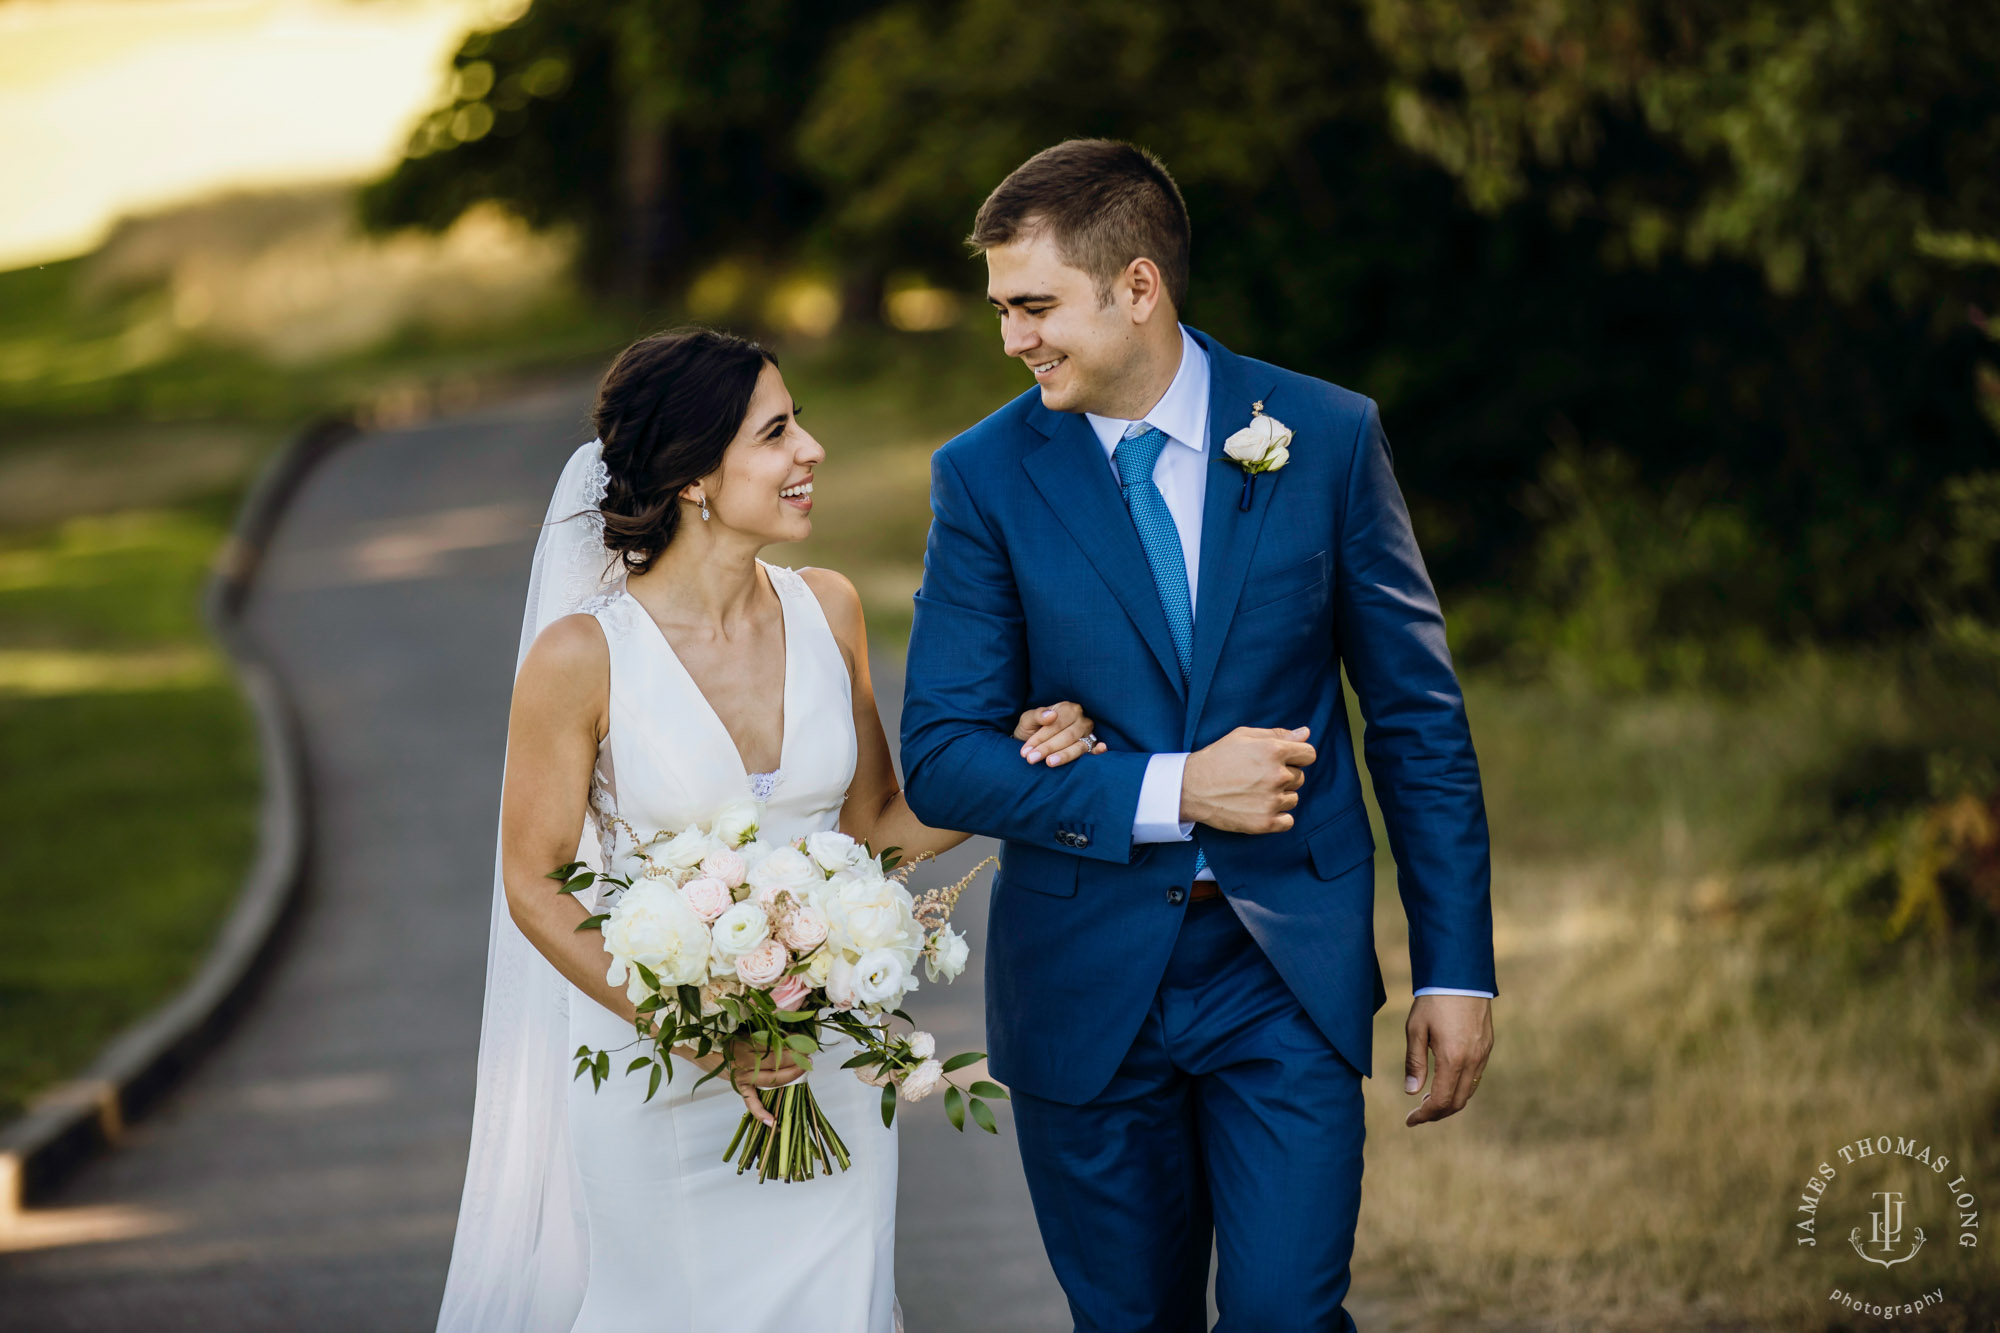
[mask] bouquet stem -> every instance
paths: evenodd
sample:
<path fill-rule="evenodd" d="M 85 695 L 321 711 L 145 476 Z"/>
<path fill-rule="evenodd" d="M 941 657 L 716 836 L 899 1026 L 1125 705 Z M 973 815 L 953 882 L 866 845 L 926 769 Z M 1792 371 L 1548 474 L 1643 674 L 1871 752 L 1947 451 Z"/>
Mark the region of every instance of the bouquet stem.
<path fill-rule="evenodd" d="M 775 1089 L 760 1090 L 759 1097 L 778 1121 L 775 1127 L 767 1126 L 746 1110 L 722 1158 L 737 1163 L 738 1175 L 755 1168 L 760 1183 L 776 1177 L 791 1183 L 811 1179 L 822 1169 L 829 1175 L 836 1169 L 847 1170 L 852 1162 L 848 1150 L 822 1111 L 808 1083 L 803 1080 Z"/>

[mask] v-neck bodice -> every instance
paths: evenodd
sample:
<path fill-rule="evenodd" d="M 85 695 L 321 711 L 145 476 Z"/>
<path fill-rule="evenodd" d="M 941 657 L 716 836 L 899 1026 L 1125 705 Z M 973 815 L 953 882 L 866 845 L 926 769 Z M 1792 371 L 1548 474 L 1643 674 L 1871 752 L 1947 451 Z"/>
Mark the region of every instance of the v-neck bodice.
<path fill-rule="evenodd" d="M 723 806 L 758 796 L 755 783 L 726 727 L 651 616 L 622 585 L 584 607 L 603 627 L 611 657 L 609 729 L 600 746 L 591 799 L 604 864 L 630 853 L 630 837 L 619 821 L 643 837 L 709 821 Z M 783 714 L 780 759 L 760 824 L 766 836 L 784 839 L 835 827 L 856 763 L 851 678 L 818 599 L 796 571 L 760 562 L 781 602 L 786 648 L 782 696 L 771 704 Z"/>

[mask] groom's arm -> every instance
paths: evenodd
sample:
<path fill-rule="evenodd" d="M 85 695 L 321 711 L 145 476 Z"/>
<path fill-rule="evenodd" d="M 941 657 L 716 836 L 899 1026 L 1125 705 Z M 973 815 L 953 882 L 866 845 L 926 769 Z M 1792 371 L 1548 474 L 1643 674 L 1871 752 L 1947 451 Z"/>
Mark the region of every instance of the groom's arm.
<path fill-rule="evenodd" d="M 1023 708 L 1031 705 L 1025 620 L 1009 554 L 960 475 L 947 448 L 932 456 L 932 519 L 910 641 L 901 728 L 906 800 L 924 824 L 1023 842 L 1121 864 L 1130 858 L 1134 817 L 1149 756 L 1118 752 L 1083 757 L 1056 768 L 1026 762 L 1012 733 Z"/>
<path fill-rule="evenodd" d="M 1335 611 L 1340 650 L 1363 715 L 1366 759 L 1398 871 L 1398 885 L 1408 919 L 1414 987 L 1459 988 L 1474 994 L 1497 993 L 1492 948 L 1488 830 L 1478 769 L 1459 685 L 1447 649 L 1443 617 L 1414 536 L 1376 404 L 1370 399 L 1361 418 L 1341 512 Z"/>

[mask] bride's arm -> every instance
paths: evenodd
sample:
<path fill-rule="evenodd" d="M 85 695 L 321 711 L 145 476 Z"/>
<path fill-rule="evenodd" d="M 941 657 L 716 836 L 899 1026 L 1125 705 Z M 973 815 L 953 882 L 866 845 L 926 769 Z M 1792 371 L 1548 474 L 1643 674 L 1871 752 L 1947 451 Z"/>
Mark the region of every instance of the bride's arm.
<path fill-rule="evenodd" d="M 551 623 L 532 645 L 516 679 L 510 714 L 502 805 L 502 874 L 510 915 L 524 935 L 570 983 L 629 1024 L 637 1020 L 636 1008 L 623 989 L 606 981 L 607 959 L 600 932 L 577 930 L 590 911 L 572 895 L 561 895 L 549 872 L 576 859 L 599 742 L 608 725 L 609 653 L 600 626 L 588 615 L 572 615 Z M 753 1092 L 756 1086 L 776 1086 L 796 1078 L 801 1071 L 787 1060 L 774 1069 L 751 1069 L 751 1059 L 740 1059 L 732 1077 L 751 1112 L 768 1123 L 776 1123 Z M 676 1047 L 675 1053 L 709 1071 L 723 1061 L 718 1051 L 698 1059 L 690 1048 Z"/>
<path fill-rule="evenodd" d="M 808 568 L 799 571 L 819 600 L 850 670 L 857 750 L 856 770 L 840 818 L 840 831 L 869 844 L 878 853 L 896 846 L 906 862 L 924 854 L 937 855 L 968 839 L 969 833 L 927 827 L 912 814 L 899 784 L 873 692 L 864 615 L 858 592 L 846 577 L 828 569 Z M 1014 735 L 1023 742 L 1023 761 L 1057 766 L 1071 761 L 1083 753 L 1083 739 L 1094 725 L 1074 703 L 1024 713 Z M 1031 738 L 1035 743 L 1035 759 L 1027 758 Z"/>

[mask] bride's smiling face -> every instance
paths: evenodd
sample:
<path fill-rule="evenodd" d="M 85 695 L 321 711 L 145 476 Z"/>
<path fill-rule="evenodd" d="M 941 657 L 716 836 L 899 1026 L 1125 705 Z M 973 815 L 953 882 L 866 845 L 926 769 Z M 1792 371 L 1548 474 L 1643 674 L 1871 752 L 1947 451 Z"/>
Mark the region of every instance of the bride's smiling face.
<path fill-rule="evenodd" d="M 810 535 L 815 466 L 825 459 L 825 450 L 799 423 L 799 411 L 776 365 L 765 363 L 744 419 L 725 451 L 719 468 L 682 493 L 693 503 L 705 494 L 714 525 L 751 537 L 761 545 L 802 540 Z M 696 515 L 694 527 L 705 526 Z"/>

